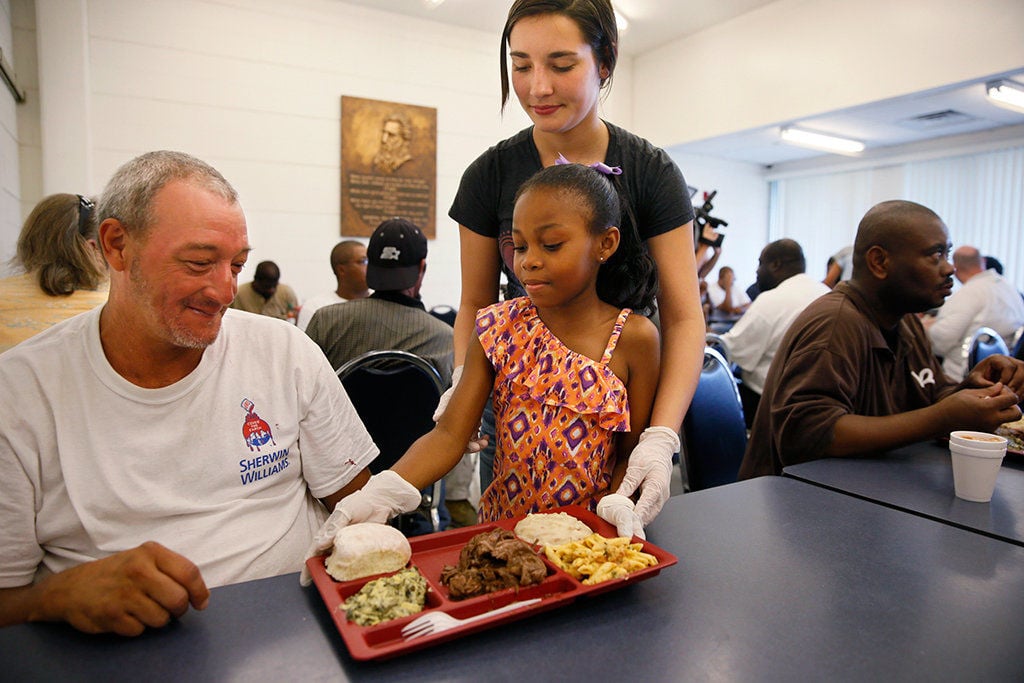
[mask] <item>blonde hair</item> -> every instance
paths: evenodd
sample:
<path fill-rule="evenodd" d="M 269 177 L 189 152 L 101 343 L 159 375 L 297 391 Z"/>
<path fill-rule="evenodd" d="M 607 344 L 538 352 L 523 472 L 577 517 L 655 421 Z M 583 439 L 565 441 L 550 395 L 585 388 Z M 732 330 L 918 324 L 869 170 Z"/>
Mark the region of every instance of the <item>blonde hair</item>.
<path fill-rule="evenodd" d="M 80 289 L 96 290 L 107 277 L 105 267 L 95 247 L 88 241 L 97 239 L 97 225 L 91 201 L 78 195 L 61 193 L 47 196 L 36 205 L 26 220 L 19 236 L 13 263 L 36 276 L 41 290 L 52 296 L 67 296 Z"/>

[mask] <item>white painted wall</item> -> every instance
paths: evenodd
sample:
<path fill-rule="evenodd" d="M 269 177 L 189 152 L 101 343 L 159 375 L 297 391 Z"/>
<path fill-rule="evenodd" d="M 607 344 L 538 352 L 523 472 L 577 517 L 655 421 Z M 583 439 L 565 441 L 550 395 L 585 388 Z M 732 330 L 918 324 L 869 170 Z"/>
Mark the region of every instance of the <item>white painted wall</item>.
<path fill-rule="evenodd" d="M 703 204 L 703 193 L 717 190 L 717 194 L 712 201 L 714 208 L 710 215 L 727 221 L 729 225 L 721 230 L 725 237 L 720 258 L 706 279 L 713 282 L 717 277 L 718 269 L 723 266 L 731 266 L 736 274 L 736 281 L 745 288 L 754 282 L 759 255 L 767 241 L 768 227 L 768 187 L 763 168 L 758 165 L 729 161 L 703 156 L 683 154 L 669 150 L 670 155 L 682 170 L 688 184 L 699 189 L 693 200 L 695 205 Z"/>
<path fill-rule="evenodd" d="M 1024 3 L 1019 0 L 981 0 L 965 3 L 960 0 L 781 0 L 636 58 L 634 68 L 634 125 L 655 143 L 664 147 L 782 122 L 1017 69 L 1024 63 Z"/>
<path fill-rule="evenodd" d="M 457 226 L 446 216 L 463 170 L 482 151 L 530 123 L 513 99 L 502 118 L 499 114 L 498 47 L 499 26 L 492 33 L 462 29 L 326 0 L 81 0 L 86 4 L 88 125 L 75 154 L 92 158 L 75 191 L 98 193 L 117 166 L 143 151 L 169 147 L 194 154 L 216 166 L 239 190 L 253 246 L 252 263 L 271 258 L 281 266 L 282 278 L 303 298 L 335 288 L 327 256 L 340 237 L 340 98 L 347 95 L 433 107 L 438 111 L 437 239 L 431 243 L 423 295 L 426 305 L 457 304 L 460 292 Z M 38 33 L 53 62 L 74 59 L 74 49 Z M 611 95 L 603 106 L 610 119 L 628 126 L 620 115 L 630 110 Z M 618 66 L 616 92 L 629 92 L 629 61 Z M 43 115 L 43 138 L 52 126 Z M 65 28 L 71 43 L 77 30 Z M 251 267 L 239 280 L 251 280 Z"/>
<path fill-rule="evenodd" d="M 6 273 L 7 261 L 13 256 L 17 233 L 20 229 L 20 202 L 17 106 L 14 97 L 4 85 L 0 84 L 0 260 L 0 276 Z M 6 61 L 16 70 L 14 51 L 12 9 L 10 0 L 0 0 L 0 48 Z"/>

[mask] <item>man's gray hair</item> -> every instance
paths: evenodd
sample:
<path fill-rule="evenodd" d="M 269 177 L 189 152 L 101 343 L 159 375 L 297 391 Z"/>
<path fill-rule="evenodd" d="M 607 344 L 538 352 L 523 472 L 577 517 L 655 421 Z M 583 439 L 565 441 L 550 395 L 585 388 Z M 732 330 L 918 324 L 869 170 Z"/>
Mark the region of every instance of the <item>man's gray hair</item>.
<path fill-rule="evenodd" d="M 210 165 L 195 157 L 181 152 L 162 150 L 145 153 L 125 163 L 116 171 L 107 185 L 98 203 L 96 220 L 98 224 L 108 218 L 115 218 L 123 224 L 127 232 L 139 232 L 144 234 L 151 224 L 152 216 L 152 202 L 156 194 L 170 181 L 183 180 L 198 186 L 232 203 L 238 203 L 238 193 L 223 176 Z"/>

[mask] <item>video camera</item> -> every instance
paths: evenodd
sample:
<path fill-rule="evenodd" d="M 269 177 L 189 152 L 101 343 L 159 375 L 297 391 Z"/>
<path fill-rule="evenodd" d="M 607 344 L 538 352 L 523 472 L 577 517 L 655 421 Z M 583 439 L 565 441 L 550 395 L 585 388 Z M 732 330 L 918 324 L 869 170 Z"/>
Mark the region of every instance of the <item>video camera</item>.
<path fill-rule="evenodd" d="M 709 226 L 713 229 L 717 230 L 728 225 L 726 221 L 710 215 L 714 208 L 712 202 L 718 191 L 714 190 L 709 193 L 704 192 L 704 201 L 702 205 L 695 208 L 695 230 L 698 241 L 704 244 L 715 247 L 720 247 L 725 236 L 720 234 L 716 240 L 708 240 L 703 235 L 704 226 Z"/>

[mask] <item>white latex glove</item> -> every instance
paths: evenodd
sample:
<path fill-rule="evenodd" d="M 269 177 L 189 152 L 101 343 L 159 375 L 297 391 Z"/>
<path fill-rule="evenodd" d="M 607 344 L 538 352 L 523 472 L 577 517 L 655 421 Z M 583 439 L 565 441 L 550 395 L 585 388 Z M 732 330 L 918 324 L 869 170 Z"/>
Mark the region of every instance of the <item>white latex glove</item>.
<path fill-rule="evenodd" d="M 635 514 L 633 501 L 624 495 L 616 494 L 607 494 L 598 503 L 596 513 L 604 520 L 616 526 L 618 535 L 630 538 L 634 535 L 642 539 L 646 538 L 640 518 Z"/>
<path fill-rule="evenodd" d="M 319 555 L 333 546 L 335 536 L 339 530 L 351 524 L 365 522 L 387 523 L 389 519 L 401 513 L 415 510 L 421 504 L 421 493 L 394 471 L 387 470 L 371 477 L 361 489 L 343 498 L 337 505 L 327 520 L 316 533 L 304 559 Z M 300 577 L 300 584 L 306 586 L 310 584 L 311 578 L 304 561 Z"/>
<path fill-rule="evenodd" d="M 453 368 L 451 386 L 441 395 L 436 409 L 432 417 L 434 422 L 437 423 L 444 412 L 457 385 L 461 377 L 463 370 L 463 365 Z"/>
<path fill-rule="evenodd" d="M 680 445 L 679 435 L 669 428 L 662 426 L 652 426 L 643 431 L 637 445 L 629 456 L 625 476 L 616 493 L 626 496 L 632 496 L 639 486 L 640 496 L 635 508 L 635 512 L 645 526 L 655 518 L 669 497 L 673 455 L 679 451 Z"/>

